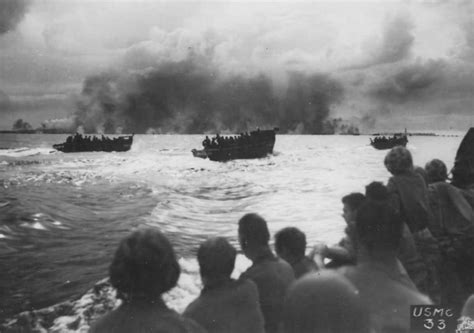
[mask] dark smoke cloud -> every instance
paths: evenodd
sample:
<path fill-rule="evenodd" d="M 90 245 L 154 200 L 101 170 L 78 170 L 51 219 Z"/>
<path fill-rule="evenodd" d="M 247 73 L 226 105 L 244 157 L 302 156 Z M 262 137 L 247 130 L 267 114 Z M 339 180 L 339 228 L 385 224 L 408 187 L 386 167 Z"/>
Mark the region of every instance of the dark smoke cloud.
<path fill-rule="evenodd" d="M 380 101 L 384 101 L 396 104 L 399 104 L 414 100 L 419 100 L 428 97 L 433 90 L 437 89 L 442 81 L 445 81 L 445 63 L 442 61 L 429 61 L 425 63 L 416 63 L 405 66 L 398 70 L 391 76 L 387 76 L 380 82 L 378 82 L 371 88 L 370 95 Z"/>
<path fill-rule="evenodd" d="M 53 132 L 64 133 L 64 132 L 69 133 L 74 131 L 78 128 L 76 127 L 75 126 L 75 120 L 72 116 L 68 118 L 54 119 L 50 119 L 42 122 L 41 125 L 41 129 L 46 132 L 55 133 Z"/>
<path fill-rule="evenodd" d="M 460 57 L 465 60 L 470 62 L 474 62 L 474 21 L 471 17 L 471 19 L 464 23 L 462 26 L 465 36 L 465 46 L 461 53 Z M 472 9 L 469 10 L 472 11 Z"/>
<path fill-rule="evenodd" d="M 412 31 L 414 27 L 412 20 L 409 16 L 400 14 L 387 21 L 383 30 L 382 39 L 378 45 L 373 45 L 374 49 L 367 52 L 368 56 L 365 60 L 350 66 L 344 67 L 345 70 L 364 69 L 375 66 L 395 63 L 406 59 L 410 57 L 415 38 Z"/>
<path fill-rule="evenodd" d="M 143 73 L 130 75 L 106 74 L 90 77 L 85 80 L 81 96 L 77 104 L 76 121 L 78 126 L 82 126 L 86 132 L 96 132 L 99 128 L 108 133 L 120 131 L 131 133 L 144 133 L 150 130 L 166 133 L 199 133 L 220 131 L 239 132 L 253 129 L 257 126 L 264 127 L 279 126 L 282 132 L 321 133 L 334 131 L 334 123 L 328 119 L 331 107 L 342 100 L 344 93 L 342 84 L 326 74 L 306 74 L 299 72 L 289 72 L 285 88 L 276 89 L 274 83 L 268 75 L 260 74 L 250 76 L 241 74 L 225 75 L 218 72 L 210 65 L 204 61 L 198 61 L 192 57 L 184 61 L 164 63 L 158 68 Z"/>
<path fill-rule="evenodd" d="M 409 17 L 402 16 L 400 15 L 391 20 L 386 26 L 384 30 L 383 41 L 381 47 L 375 55 L 374 63 L 393 63 L 404 59 L 409 56 L 415 38 L 412 33 L 413 24 Z"/>
<path fill-rule="evenodd" d="M 0 0 L 0 34 L 3 34 L 15 29 L 18 23 L 22 20 L 30 2 L 29 0 Z"/>
<path fill-rule="evenodd" d="M 367 113 L 361 117 L 360 121 L 364 129 L 374 129 L 377 121 L 376 115 L 375 117 L 375 112 L 371 112 L 373 113 Z"/>
<path fill-rule="evenodd" d="M 1 90 L 0 91 L 0 112 L 5 112 L 10 110 L 11 108 L 11 102 L 9 97 L 6 93 Z"/>

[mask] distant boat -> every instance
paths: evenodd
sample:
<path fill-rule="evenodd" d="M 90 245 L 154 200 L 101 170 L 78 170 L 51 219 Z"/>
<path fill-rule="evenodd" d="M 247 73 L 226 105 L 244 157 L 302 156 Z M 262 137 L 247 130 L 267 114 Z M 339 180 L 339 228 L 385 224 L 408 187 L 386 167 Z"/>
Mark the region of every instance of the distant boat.
<path fill-rule="evenodd" d="M 408 142 L 407 133 L 405 128 L 405 133 L 398 133 L 388 137 L 379 135 L 374 138 L 375 139 L 370 138 L 370 143 L 375 149 L 382 150 L 390 149 L 397 146 L 401 146 L 405 147 Z"/>
<path fill-rule="evenodd" d="M 66 142 L 58 144 L 54 144 L 53 147 L 55 149 L 65 153 L 84 152 L 91 152 L 96 151 L 111 152 L 115 151 L 118 152 L 122 152 L 130 150 L 133 142 L 133 135 L 126 136 L 122 136 L 115 138 L 110 138 L 102 136 L 102 138 L 92 137 L 84 137 L 79 134 L 74 135 L 76 136 L 69 136 L 66 141 Z"/>
<path fill-rule="evenodd" d="M 277 128 L 270 130 L 258 130 L 250 132 L 250 134 L 242 134 L 236 137 L 233 136 L 229 138 L 217 135 L 210 141 L 208 143 L 204 142 L 205 148 L 200 150 L 194 149 L 192 151 L 193 157 L 208 158 L 213 161 L 225 161 L 237 159 L 247 159 L 262 158 L 269 154 L 273 153 L 273 148 L 275 143 Z"/>

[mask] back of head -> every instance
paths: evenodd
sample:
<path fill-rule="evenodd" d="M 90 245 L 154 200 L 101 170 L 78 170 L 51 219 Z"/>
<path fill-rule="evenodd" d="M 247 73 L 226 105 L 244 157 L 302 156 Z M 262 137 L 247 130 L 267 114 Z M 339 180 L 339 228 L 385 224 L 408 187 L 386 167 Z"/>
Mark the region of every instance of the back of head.
<path fill-rule="evenodd" d="M 402 146 L 398 146 L 391 149 L 387 154 L 384 160 L 384 163 L 388 171 L 394 175 L 402 174 L 408 171 L 413 170 L 413 160 L 411 154 L 409 150 Z"/>
<path fill-rule="evenodd" d="M 474 294 L 472 294 L 466 301 L 461 312 L 461 316 L 465 316 L 470 318 L 474 320 Z"/>
<path fill-rule="evenodd" d="M 203 277 L 213 278 L 228 277 L 231 275 L 234 268 L 237 250 L 223 237 L 218 237 L 216 238 L 211 238 L 200 245 L 197 256 L 200 268 L 200 272 Z"/>
<path fill-rule="evenodd" d="M 129 300 L 135 299 L 154 300 L 162 294 L 175 286 L 180 274 L 180 268 L 171 244 L 167 238 L 159 231 L 153 228 L 137 230 L 123 239 L 120 243 L 109 270 L 111 284 L 117 289 L 119 297 Z"/>
<path fill-rule="evenodd" d="M 297 228 L 293 227 L 287 227 L 277 232 L 275 236 L 275 247 L 278 255 L 279 254 L 286 251 L 292 256 L 299 259 L 305 257 L 306 243 L 306 237 L 304 233 Z"/>
<path fill-rule="evenodd" d="M 368 314 L 362 303 L 357 289 L 344 277 L 336 272 L 328 270 L 306 275 L 292 284 L 288 291 L 283 312 L 283 331 L 287 333 L 293 332 L 306 333 L 318 332 L 325 333 L 369 333 L 369 325 Z"/>
<path fill-rule="evenodd" d="M 268 244 L 270 238 L 270 234 L 267 226 L 267 222 L 259 215 L 254 213 L 250 213 L 243 216 L 239 221 L 239 236 L 247 243 L 241 245 L 244 247 L 247 245 L 259 246 Z"/>
<path fill-rule="evenodd" d="M 365 187 L 366 191 L 366 199 L 380 202 L 387 201 L 389 198 L 389 193 L 387 187 L 381 182 L 374 181 L 369 184 Z"/>
<path fill-rule="evenodd" d="M 426 173 L 428 182 L 430 183 L 439 182 L 445 182 L 448 176 L 447 172 L 447 168 L 444 162 L 438 159 L 434 159 L 427 163 L 426 162 L 425 169 Z"/>
<path fill-rule="evenodd" d="M 342 198 L 342 203 L 348 205 L 352 210 L 356 210 L 364 203 L 366 198 L 363 193 L 355 192 L 347 195 Z"/>
<path fill-rule="evenodd" d="M 358 241 L 358 243 L 365 246 L 370 253 L 375 254 L 379 252 L 386 251 L 395 252 L 398 248 L 402 237 L 403 223 L 398 213 L 390 206 L 388 202 L 380 202 L 369 200 L 360 207 L 357 214 L 355 227 Z"/>

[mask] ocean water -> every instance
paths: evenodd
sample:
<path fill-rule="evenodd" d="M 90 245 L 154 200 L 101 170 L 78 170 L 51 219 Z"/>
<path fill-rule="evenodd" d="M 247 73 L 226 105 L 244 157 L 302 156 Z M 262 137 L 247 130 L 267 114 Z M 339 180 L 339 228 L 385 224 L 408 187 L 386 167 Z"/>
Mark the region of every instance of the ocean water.
<path fill-rule="evenodd" d="M 191 149 L 200 147 L 203 135 L 136 135 L 130 152 L 114 153 L 99 152 L 66 154 L 51 149 L 52 144 L 63 142 L 67 135 L 0 134 L 0 319 L 27 309 L 40 308 L 79 296 L 107 274 L 108 267 L 119 240 L 136 228 L 146 225 L 157 227 L 171 239 L 184 270 L 177 291 L 183 296 L 170 305 L 180 310 L 199 293 L 199 280 L 195 254 L 200 243 L 211 236 L 225 236 L 240 250 L 237 240 L 237 221 L 244 213 L 257 212 L 267 220 L 272 234 L 285 226 L 296 226 L 307 234 L 308 247 L 317 242 L 335 243 L 343 235 L 343 226 L 341 197 L 351 192 L 364 191 L 365 185 L 374 180 L 386 182 L 389 176 L 382 162 L 387 151 L 378 151 L 369 146 L 369 136 L 327 136 L 277 135 L 274 154 L 262 159 L 230 161 L 223 163 L 194 158 Z M 422 166 L 433 158 L 440 158 L 451 168 L 462 136 L 410 136 L 408 147 L 412 152 L 415 164 Z M 249 262 L 239 255 L 238 270 L 244 269 Z"/>

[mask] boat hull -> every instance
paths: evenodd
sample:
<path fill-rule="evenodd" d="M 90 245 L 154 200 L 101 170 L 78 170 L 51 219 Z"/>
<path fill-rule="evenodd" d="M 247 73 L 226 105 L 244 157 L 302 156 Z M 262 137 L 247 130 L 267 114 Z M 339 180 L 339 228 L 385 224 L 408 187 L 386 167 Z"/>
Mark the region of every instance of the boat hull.
<path fill-rule="evenodd" d="M 106 152 L 124 152 L 130 150 L 133 143 L 133 136 L 129 136 L 125 137 L 120 137 L 119 139 L 107 141 L 89 142 L 67 142 L 53 145 L 53 148 L 57 150 L 65 153 L 88 152 L 95 152 L 99 151 Z"/>
<path fill-rule="evenodd" d="M 213 161 L 226 161 L 238 159 L 250 159 L 261 158 L 273 153 L 273 150 L 275 142 L 275 130 L 264 131 L 258 132 L 260 137 L 254 143 L 233 145 L 226 147 L 205 148 L 201 150 L 193 149 L 192 152 L 194 157 L 204 158 L 208 158 Z"/>
<path fill-rule="evenodd" d="M 393 148 L 397 146 L 401 146 L 406 147 L 408 140 L 406 137 L 402 137 L 397 139 L 385 141 L 375 142 L 371 142 L 371 145 L 376 149 L 380 150 L 384 150 Z"/>

